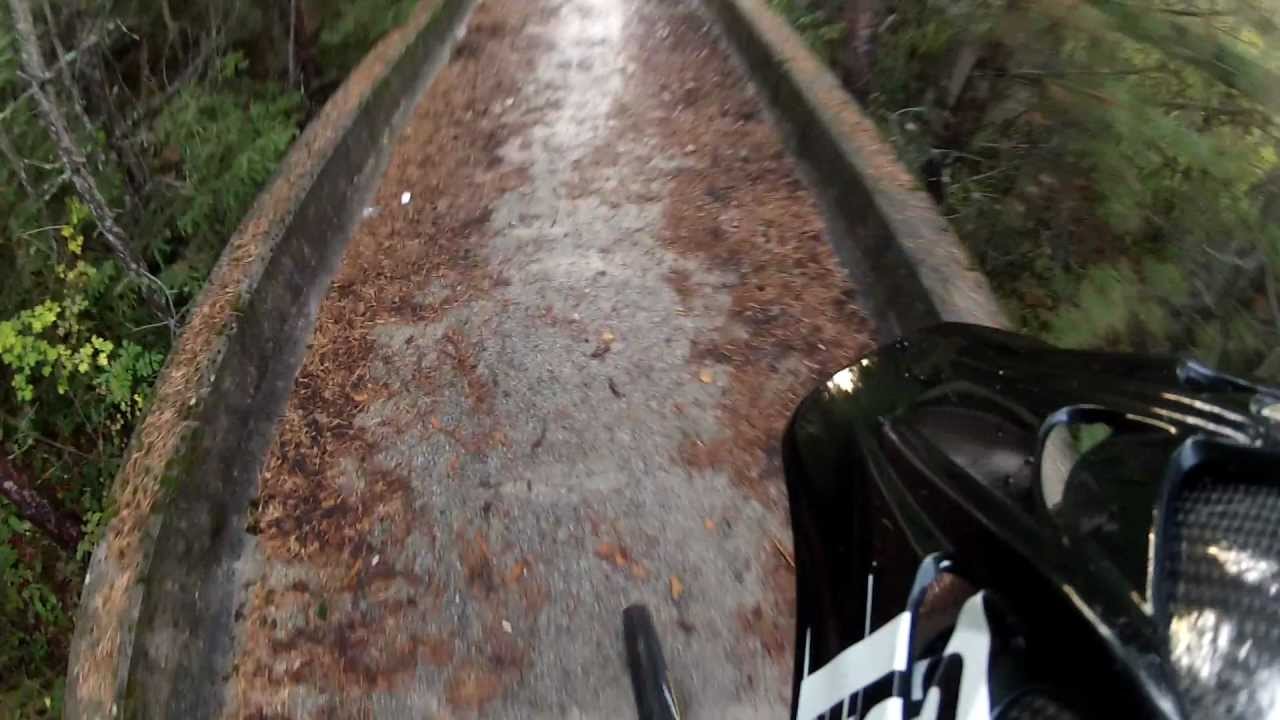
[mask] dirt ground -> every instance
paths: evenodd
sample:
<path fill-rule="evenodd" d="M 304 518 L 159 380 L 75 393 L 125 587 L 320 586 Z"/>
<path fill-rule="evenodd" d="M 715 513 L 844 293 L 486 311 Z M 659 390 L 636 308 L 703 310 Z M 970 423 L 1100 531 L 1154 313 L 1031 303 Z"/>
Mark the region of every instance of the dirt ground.
<path fill-rule="evenodd" d="M 484 0 L 453 57 L 415 110 L 329 293 L 266 469 L 253 515 L 244 602 L 236 614 L 237 659 L 227 688 L 229 717 L 614 718 L 634 713 L 622 654 L 620 610 L 632 601 L 649 603 L 664 637 L 677 686 L 691 718 L 784 718 L 790 693 L 792 579 L 778 439 L 790 411 L 808 389 L 866 349 L 870 329 L 825 238 L 819 213 L 748 84 L 691 0 Z"/>

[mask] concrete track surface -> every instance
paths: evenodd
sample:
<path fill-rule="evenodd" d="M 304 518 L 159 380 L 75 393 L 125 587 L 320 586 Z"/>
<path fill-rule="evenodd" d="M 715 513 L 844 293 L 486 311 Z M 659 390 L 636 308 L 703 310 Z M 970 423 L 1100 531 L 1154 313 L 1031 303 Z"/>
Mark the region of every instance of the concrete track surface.
<path fill-rule="evenodd" d="M 409 120 L 321 309 L 312 344 L 278 431 L 248 528 L 254 539 L 239 565 L 242 584 L 225 709 L 227 717 L 622 718 L 635 716 L 622 649 L 620 610 L 633 601 L 652 606 L 677 684 L 690 718 L 782 718 L 787 714 L 793 629 L 790 542 L 777 441 L 791 409 L 811 386 L 865 349 L 870 328 L 853 304 L 854 293 L 826 241 L 819 211 L 744 75 L 692 0 L 484 0 L 469 20 L 467 33 Z"/>

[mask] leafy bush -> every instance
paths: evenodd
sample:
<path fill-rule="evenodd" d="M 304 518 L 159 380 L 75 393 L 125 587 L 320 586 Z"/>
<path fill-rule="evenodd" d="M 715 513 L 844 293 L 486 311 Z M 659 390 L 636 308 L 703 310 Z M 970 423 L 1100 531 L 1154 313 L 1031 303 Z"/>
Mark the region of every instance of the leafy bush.
<path fill-rule="evenodd" d="M 316 53 L 324 70 L 319 81 L 323 85 L 329 85 L 341 79 L 375 41 L 405 20 L 415 4 L 415 0 L 384 0 L 375 3 L 363 2 L 348 2 L 340 0 L 317 0 L 316 12 L 327 19 L 316 39 Z"/>
<path fill-rule="evenodd" d="M 7 241 L 0 244 L 0 450 L 48 503 L 83 520 L 84 540 L 73 552 L 56 545 L 0 498 L 0 717 L 59 717 L 67 645 L 85 562 L 107 514 L 106 497 L 133 428 L 143 413 L 173 336 L 167 318 L 157 312 L 152 281 L 127 274 L 74 186 L 19 72 L 16 29 L 7 16 L 0 28 L 0 151 L 0 227 Z M 79 48 L 69 84 L 62 73 L 43 85 L 66 115 L 71 135 L 90 164 L 92 179 L 113 210 L 129 247 L 165 287 L 165 300 L 181 312 L 194 300 L 232 232 L 272 174 L 306 118 L 378 37 L 404 18 L 413 0 L 306 3 L 306 16 L 288 17 L 289 4 L 200 3 L 190 6 L 125 0 L 111 4 L 64 6 L 54 3 L 62 49 Z M 38 11 L 37 39 L 46 58 L 60 52 Z M 297 46 L 285 48 L 279 40 L 293 35 Z"/>
<path fill-rule="evenodd" d="M 179 158 L 176 189 L 168 195 L 151 221 L 160 224 L 165 241 L 157 247 L 158 256 L 168 261 L 160 279 L 189 299 L 195 295 L 225 242 L 273 172 L 297 133 L 304 105 L 302 95 L 275 85 L 252 82 L 243 77 L 248 65 L 242 53 L 234 52 L 223 58 L 213 81 L 183 89 L 155 120 L 156 146 Z M 172 240 L 180 241 L 184 253 L 174 256 Z"/>
<path fill-rule="evenodd" d="M 858 7 L 879 6 L 874 65 L 867 102 L 910 167 L 919 173 L 990 277 L 1017 325 L 1064 345 L 1194 353 L 1231 371 L 1280 379 L 1280 295 L 1275 276 L 1280 266 L 1280 147 L 1274 112 L 1280 105 L 1280 50 L 1274 0 L 1179 0 L 1149 5 L 1093 0 L 1076 3 L 1016 3 L 1005 0 L 890 0 L 877 4 L 862 0 Z M 774 3 L 797 23 L 794 1 Z"/>

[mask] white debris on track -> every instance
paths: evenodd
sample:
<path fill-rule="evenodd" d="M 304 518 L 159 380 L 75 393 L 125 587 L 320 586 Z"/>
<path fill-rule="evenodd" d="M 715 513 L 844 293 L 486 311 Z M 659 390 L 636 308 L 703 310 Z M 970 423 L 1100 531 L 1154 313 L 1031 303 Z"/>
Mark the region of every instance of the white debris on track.
<path fill-rule="evenodd" d="M 791 408 L 809 387 L 862 351 L 868 326 L 851 303 L 852 289 L 823 238 L 820 215 L 748 84 L 690 0 L 484 0 L 452 59 L 425 95 L 395 147 L 375 203 L 384 208 L 427 196 L 412 212 L 373 214 L 357 228 L 326 301 L 265 472 L 245 567 L 257 568 L 235 628 L 236 656 L 225 716 L 585 718 L 634 716 L 619 627 L 624 605 L 643 601 L 653 610 L 682 702 L 692 718 L 779 718 L 787 712 L 792 651 L 792 571 L 777 539 L 788 535 L 777 441 Z"/>

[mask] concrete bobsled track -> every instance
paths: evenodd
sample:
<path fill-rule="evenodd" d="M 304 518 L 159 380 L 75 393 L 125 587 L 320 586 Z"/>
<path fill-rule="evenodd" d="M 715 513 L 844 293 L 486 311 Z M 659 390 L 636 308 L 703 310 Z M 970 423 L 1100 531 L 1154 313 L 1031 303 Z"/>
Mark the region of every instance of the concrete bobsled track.
<path fill-rule="evenodd" d="M 869 189 L 852 160 L 841 175 L 822 166 L 850 148 L 819 119 L 768 115 L 745 68 L 764 78 L 789 61 L 752 47 L 755 0 L 665 0 L 425 0 L 412 21 L 381 43 L 313 123 L 228 248 L 168 365 L 115 492 L 116 512 L 87 578 L 68 679 L 68 717 L 174 717 L 616 718 L 634 713 L 621 642 L 622 607 L 640 601 L 652 608 L 683 703 L 692 718 L 784 718 L 790 693 L 793 581 L 778 440 L 791 410 L 809 389 L 867 349 L 882 328 L 938 316 L 965 319 L 949 302 L 973 302 L 973 319 L 988 319 L 994 305 L 980 278 L 942 293 L 937 277 L 968 271 L 943 223 L 932 216 L 920 238 L 885 209 L 928 214 L 896 168 L 890 189 Z M 863 284 L 901 282 L 903 300 L 925 311 L 868 313 L 833 245 Z M 941 269 L 912 266 L 912 244 L 956 264 Z M 773 77 L 763 96 L 784 102 L 787 84 Z M 893 289 L 879 286 L 865 295 L 883 309 Z M 859 232 L 877 239 L 859 267 Z M 798 47 L 779 21 L 780 46 Z M 735 63 L 726 36 L 749 62 Z M 807 160 L 804 176 L 788 145 Z"/>

